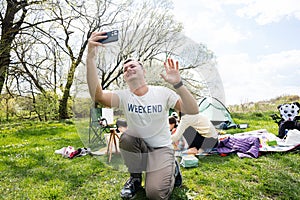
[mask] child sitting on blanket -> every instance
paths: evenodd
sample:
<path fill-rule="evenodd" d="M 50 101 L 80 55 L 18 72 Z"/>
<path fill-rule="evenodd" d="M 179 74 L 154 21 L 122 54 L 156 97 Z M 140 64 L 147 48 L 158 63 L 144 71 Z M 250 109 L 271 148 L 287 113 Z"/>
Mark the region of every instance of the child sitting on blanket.
<path fill-rule="evenodd" d="M 185 143 L 186 143 L 184 138 L 183 137 L 182 135 L 178 140 L 172 143 L 174 148 L 174 150 L 179 151 L 185 150 Z M 171 134 L 173 135 L 176 131 L 178 125 L 178 121 L 177 120 L 174 116 L 170 116 L 169 119 L 169 126 Z"/>
<path fill-rule="evenodd" d="M 204 152 L 208 152 L 213 148 L 217 146 L 218 142 L 218 132 L 208 118 L 200 114 L 190 115 L 184 114 L 181 118 L 180 122 L 175 132 L 171 137 L 172 141 L 174 142 L 178 141 L 183 135 L 188 144 L 188 149 L 185 153 L 192 154 L 200 154 Z"/>

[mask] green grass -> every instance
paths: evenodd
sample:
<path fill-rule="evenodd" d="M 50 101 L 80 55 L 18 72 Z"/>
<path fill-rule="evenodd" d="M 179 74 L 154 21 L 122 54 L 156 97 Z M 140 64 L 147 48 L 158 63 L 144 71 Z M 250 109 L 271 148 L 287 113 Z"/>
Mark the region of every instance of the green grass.
<path fill-rule="evenodd" d="M 64 158 L 60 155 L 54 154 L 54 151 L 62 147 L 70 145 L 76 148 L 84 147 L 85 141 L 81 131 L 88 128 L 82 124 L 51 122 L 45 123 L 29 122 L 0 124 L 0 199 L 102 199 L 120 199 L 119 192 L 128 177 L 124 167 L 121 163 L 121 157 L 113 154 L 112 163 L 106 164 L 106 156 L 85 156 L 72 159 Z M 217 155 L 203 157 L 199 158 L 199 167 L 187 169 L 182 168 L 184 182 L 182 188 L 175 188 L 171 198 L 175 200 L 200 199 L 299 199 L 300 193 L 300 159 L 299 152 L 295 152 L 266 154 L 256 159 L 240 158 L 234 154 L 224 157 Z M 248 114 L 233 114 L 235 123 L 249 123 L 249 128 L 244 130 L 238 129 L 229 130 L 228 134 L 265 128 L 270 132 L 277 133 L 278 127 L 271 119 L 268 113 L 250 113 Z M 135 199 L 145 199 L 145 194 L 142 190 Z"/>

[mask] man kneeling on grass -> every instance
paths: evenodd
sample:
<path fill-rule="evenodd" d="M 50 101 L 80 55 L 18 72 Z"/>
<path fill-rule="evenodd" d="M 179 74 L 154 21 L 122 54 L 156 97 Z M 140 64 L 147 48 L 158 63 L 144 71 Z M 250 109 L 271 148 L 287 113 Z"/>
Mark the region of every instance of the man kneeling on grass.
<path fill-rule="evenodd" d="M 103 90 L 102 89 L 97 76 L 97 71 L 95 62 L 97 54 L 97 46 L 104 46 L 97 41 L 106 38 L 103 32 L 94 32 L 89 39 L 88 44 L 88 50 L 86 66 L 87 68 L 87 80 L 91 97 L 96 102 L 109 107 L 115 107 L 119 108 L 124 112 L 127 123 L 127 130 L 120 136 L 120 151 L 126 165 L 130 174 L 130 177 L 121 191 L 121 198 L 131 198 L 136 194 L 137 190 L 141 188 L 142 176 L 142 172 L 145 171 L 145 186 L 146 196 L 150 199 L 168 199 L 173 191 L 174 185 L 180 186 L 182 180 L 178 165 L 175 159 L 168 123 L 168 113 L 170 108 L 174 108 L 177 110 L 187 114 L 194 114 L 198 113 L 198 108 L 196 100 L 182 83 L 178 68 L 178 62 L 174 63 L 173 59 L 168 59 L 164 65 L 167 73 L 160 75 L 165 81 L 174 86 L 176 92 L 165 87 L 147 85 L 145 78 L 145 70 L 140 62 L 132 59 L 126 60 L 123 66 L 123 76 L 129 88 L 124 90 L 111 91 Z"/>

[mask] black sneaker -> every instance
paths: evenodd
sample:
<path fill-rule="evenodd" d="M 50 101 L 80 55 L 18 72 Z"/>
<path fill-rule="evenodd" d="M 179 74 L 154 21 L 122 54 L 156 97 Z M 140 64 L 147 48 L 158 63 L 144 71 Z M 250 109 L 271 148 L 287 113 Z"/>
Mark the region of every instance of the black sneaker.
<path fill-rule="evenodd" d="M 182 185 L 182 176 L 180 171 L 180 167 L 176 159 L 175 162 L 175 182 L 174 186 L 177 187 L 181 187 Z"/>
<path fill-rule="evenodd" d="M 124 186 L 120 193 L 121 198 L 126 199 L 132 198 L 136 193 L 138 190 L 142 188 L 141 183 L 141 178 L 138 178 L 130 177 L 124 185 Z"/>

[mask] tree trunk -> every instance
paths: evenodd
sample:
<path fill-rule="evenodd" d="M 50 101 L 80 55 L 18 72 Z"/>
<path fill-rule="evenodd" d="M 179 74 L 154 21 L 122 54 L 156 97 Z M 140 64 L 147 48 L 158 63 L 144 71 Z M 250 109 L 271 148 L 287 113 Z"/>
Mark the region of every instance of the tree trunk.
<path fill-rule="evenodd" d="M 0 43 L 0 95 L 1 93 L 6 79 L 8 67 L 9 69 L 10 59 L 11 55 L 10 55 L 12 43 L 15 37 L 19 32 L 21 26 L 24 21 L 25 17 L 27 13 L 26 7 L 28 6 L 28 2 L 26 1 L 22 1 L 20 2 L 15 0 L 13 1 L 7 1 L 6 13 L 5 14 L 4 18 L 0 21 L 2 24 L 1 30 L 2 28 Z M 16 17 L 18 13 L 21 9 L 22 10 L 21 14 L 19 17 L 20 19 L 16 22 L 14 22 Z"/>
<path fill-rule="evenodd" d="M 61 100 L 60 99 L 59 110 L 59 119 L 63 120 L 64 119 L 68 119 L 71 117 L 68 114 L 68 100 L 70 96 L 70 90 L 73 83 L 75 71 L 77 69 L 75 68 L 79 65 L 75 62 L 73 62 L 71 67 L 68 73 L 68 76 L 66 85 L 63 92 L 63 96 Z"/>
<path fill-rule="evenodd" d="M 0 51 L 1 52 L 0 55 L 0 95 L 2 91 L 2 89 L 3 89 L 7 74 L 7 70 L 9 66 L 10 60 L 10 54 L 9 52 L 10 50 L 3 52 Z M 0 49 L 1 49 L 5 48 L 1 46 L 5 46 L 5 44 L 2 45 L 2 41 L 1 40 Z M 9 45 L 10 47 L 10 44 Z"/>

